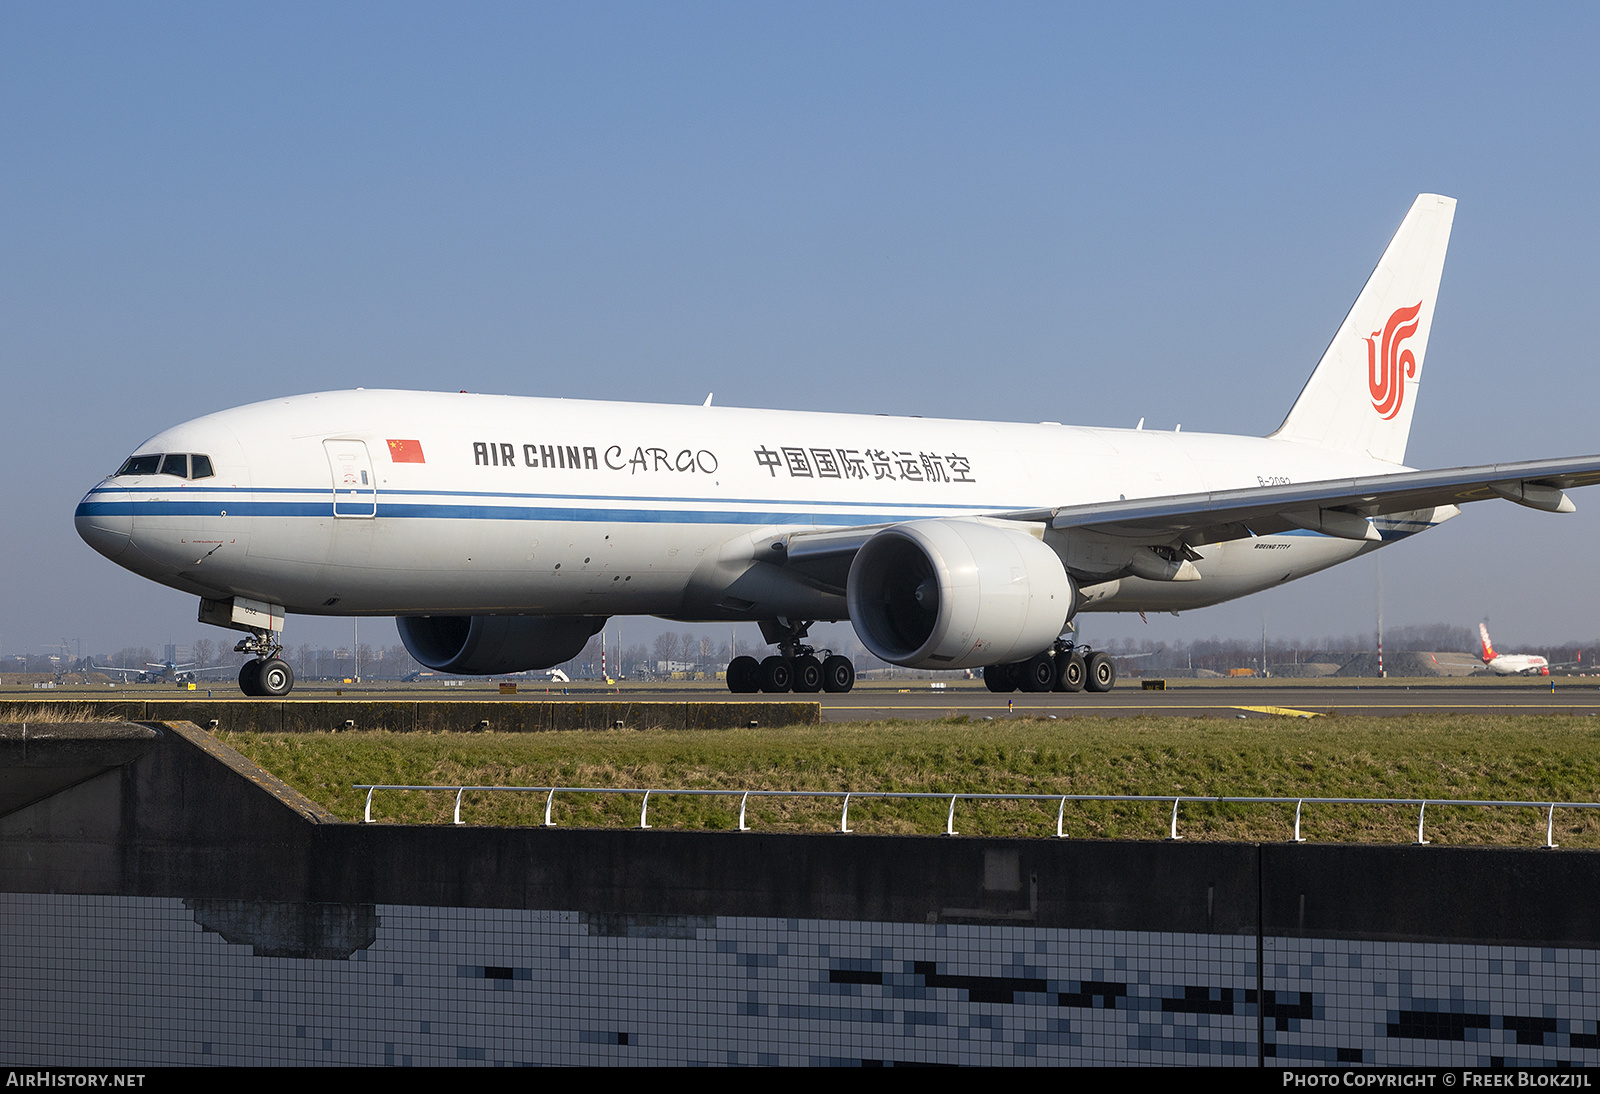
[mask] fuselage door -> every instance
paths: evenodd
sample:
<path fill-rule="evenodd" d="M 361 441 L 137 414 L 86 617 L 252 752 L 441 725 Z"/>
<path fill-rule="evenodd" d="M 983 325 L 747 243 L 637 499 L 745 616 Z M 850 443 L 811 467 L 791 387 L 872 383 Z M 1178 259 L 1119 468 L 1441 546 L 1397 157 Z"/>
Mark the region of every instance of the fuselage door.
<path fill-rule="evenodd" d="M 374 518 L 376 511 L 376 482 L 370 457 L 365 442 L 358 440 L 333 439 L 323 441 L 332 477 L 334 515 L 338 518 Z"/>

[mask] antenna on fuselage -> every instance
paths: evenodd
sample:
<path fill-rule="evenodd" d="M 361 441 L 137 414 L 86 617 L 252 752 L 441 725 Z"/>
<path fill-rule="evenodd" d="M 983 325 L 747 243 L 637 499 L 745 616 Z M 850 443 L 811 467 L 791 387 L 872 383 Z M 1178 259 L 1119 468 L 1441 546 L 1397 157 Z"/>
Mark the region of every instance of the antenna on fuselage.
<path fill-rule="evenodd" d="M 703 407 L 711 407 L 714 392 L 709 392 L 703 404 Z"/>

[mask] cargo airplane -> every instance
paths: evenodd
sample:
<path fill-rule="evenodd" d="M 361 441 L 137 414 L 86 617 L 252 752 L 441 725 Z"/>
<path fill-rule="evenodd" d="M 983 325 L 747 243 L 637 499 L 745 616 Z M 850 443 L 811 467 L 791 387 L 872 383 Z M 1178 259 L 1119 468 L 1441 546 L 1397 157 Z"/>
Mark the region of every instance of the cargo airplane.
<path fill-rule="evenodd" d="M 755 621 L 775 653 L 732 661 L 726 679 L 733 692 L 849 691 L 855 666 L 807 642 L 814 622 L 849 620 L 866 649 L 891 664 L 928 669 L 980 668 L 993 691 L 1108 690 L 1117 678 L 1113 659 L 1074 641 L 1071 622 L 1079 612 L 1189 610 L 1258 592 L 1407 538 L 1456 515 L 1461 504 L 1495 497 L 1553 513 L 1573 510 L 1565 490 L 1600 481 L 1600 455 L 1418 472 L 1403 465 L 1455 204 L 1453 198 L 1419 196 L 1281 426 L 1267 437 L 763 410 L 359 389 L 284 398 L 207 415 L 156 434 L 80 502 L 75 526 L 90 546 L 131 571 L 198 597 L 200 621 L 245 632 L 236 649 L 255 654 L 238 676 L 247 695 L 285 695 L 294 683 L 279 642 L 286 614 L 394 616 L 410 654 L 433 671 L 479 675 L 545 668 L 575 657 L 612 614 L 649 614 L 677 621 Z"/>

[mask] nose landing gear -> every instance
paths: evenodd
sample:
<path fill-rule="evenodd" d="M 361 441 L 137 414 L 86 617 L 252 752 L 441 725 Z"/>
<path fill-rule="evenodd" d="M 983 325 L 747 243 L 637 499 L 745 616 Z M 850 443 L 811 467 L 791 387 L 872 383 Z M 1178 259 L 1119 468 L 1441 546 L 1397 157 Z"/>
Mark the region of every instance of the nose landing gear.
<path fill-rule="evenodd" d="M 254 654 L 254 659 L 241 666 L 238 678 L 240 689 L 245 695 L 255 697 L 279 697 L 289 694 L 294 684 L 294 672 L 281 657 L 282 646 L 277 637 L 283 628 L 284 609 L 281 605 L 236 596 L 219 599 L 201 597 L 198 616 L 199 622 L 247 633 L 234 647 L 234 652 Z"/>
<path fill-rule="evenodd" d="M 241 667 L 238 680 L 241 691 L 249 697 L 283 697 L 293 689 L 294 676 L 290 665 L 279 656 L 282 648 L 269 631 L 264 634 L 253 634 L 241 640 L 234 648 L 235 652 L 246 652 L 258 654 L 255 659 L 247 662 Z"/>

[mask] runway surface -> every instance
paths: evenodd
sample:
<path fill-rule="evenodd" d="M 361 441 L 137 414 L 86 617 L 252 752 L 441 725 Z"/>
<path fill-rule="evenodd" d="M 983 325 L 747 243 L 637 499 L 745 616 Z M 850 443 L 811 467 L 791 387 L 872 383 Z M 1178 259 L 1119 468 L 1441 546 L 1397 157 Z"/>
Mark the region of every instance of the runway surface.
<path fill-rule="evenodd" d="M 1245 684 L 1175 687 L 1162 691 L 1143 691 L 1136 680 L 1103 694 L 1027 693 L 996 694 L 970 685 L 931 688 L 927 685 L 898 687 L 872 684 L 842 695 L 788 695 L 780 698 L 819 701 L 824 721 L 1025 716 L 1118 716 L 1151 715 L 1232 717 L 1323 716 L 1334 711 L 1348 715 L 1389 716 L 1431 713 L 1600 715 L 1600 685 L 1561 683 L 1553 693 L 1548 682 L 1467 684 L 1300 686 Z M 732 696 L 720 689 L 627 689 L 601 692 L 573 687 L 568 699 L 626 698 L 641 701 L 760 701 L 764 696 Z M 522 693 L 520 698 L 546 698 L 542 690 Z"/>
<path fill-rule="evenodd" d="M 943 717 L 952 714 L 972 717 L 1016 715 L 1113 717 L 1134 715 L 1219 716 L 1242 718 L 1322 716 L 1334 711 L 1348 715 L 1388 716 L 1427 713 L 1520 714 L 1561 713 L 1600 714 L 1600 688 L 1560 688 L 1553 695 L 1548 688 L 1461 687 L 1253 688 L 1247 686 L 1191 688 L 1147 692 L 1122 686 L 1104 694 L 997 695 L 969 689 L 897 693 L 861 692 L 824 699 L 824 720 Z"/>
<path fill-rule="evenodd" d="M 1460 713 L 1506 715 L 1553 714 L 1600 715 L 1600 678 L 1562 678 L 1553 690 L 1549 680 L 1461 682 L 1377 682 L 1306 685 L 1268 681 L 1212 684 L 1177 684 L 1164 691 L 1145 691 L 1137 680 L 1123 682 L 1108 693 L 991 693 L 980 684 L 959 681 L 938 689 L 923 681 L 905 684 L 869 682 L 844 695 L 732 695 L 720 684 L 606 687 L 585 680 L 551 688 L 522 682 L 514 696 L 478 682 L 451 688 L 375 683 L 342 686 L 314 683 L 297 687 L 288 701 L 521 701 L 710 703 L 819 702 L 824 722 L 896 719 L 1080 716 L 1110 717 L 1148 715 L 1266 718 L 1275 716 L 1318 717 L 1333 713 L 1366 716 Z M 67 687 L 45 692 L 0 688 L 8 699 L 59 702 L 81 699 L 208 699 L 210 690 L 136 686 L 116 689 Z M 217 687 L 216 698 L 242 701 L 232 687 Z"/>

